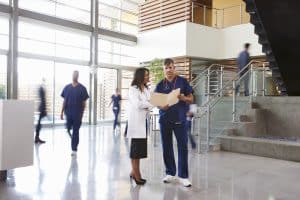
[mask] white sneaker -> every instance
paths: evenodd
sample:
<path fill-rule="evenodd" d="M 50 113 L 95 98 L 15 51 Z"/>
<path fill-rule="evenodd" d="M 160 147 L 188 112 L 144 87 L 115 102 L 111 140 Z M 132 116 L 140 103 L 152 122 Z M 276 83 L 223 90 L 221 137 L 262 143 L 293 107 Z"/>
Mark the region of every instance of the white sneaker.
<path fill-rule="evenodd" d="M 163 182 L 166 183 L 170 183 L 175 180 L 175 176 L 167 175 L 163 178 Z"/>
<path fill-rule="evenodd" d="M 181 178 L 179 179 L 181 184 L 186 187 L 191 187 L 192 185 L 188 178 Z"/>
<path fill-rule="evenodd" d="M 72 157 L 76 157 L 77 156 L 77 152 L 76 151 L 72 151 L 71 155 Z"/>

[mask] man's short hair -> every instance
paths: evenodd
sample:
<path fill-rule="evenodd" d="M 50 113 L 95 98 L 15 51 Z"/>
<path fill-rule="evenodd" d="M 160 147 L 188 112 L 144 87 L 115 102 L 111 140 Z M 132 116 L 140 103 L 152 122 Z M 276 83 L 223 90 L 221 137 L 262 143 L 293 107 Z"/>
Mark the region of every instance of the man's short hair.
<path fill-rule="evenodd" d="M 171 64 L 174 64 L 174 61 L 172 59 L 168 58 L 167 57 L 164 61 L 164 65 L 167 66 Z"/>
<path fill-rule="evenodd" d="M 248 49 L 250 47 L 250 43 L 245 43 L 244 46 L 245 49 Z"/>

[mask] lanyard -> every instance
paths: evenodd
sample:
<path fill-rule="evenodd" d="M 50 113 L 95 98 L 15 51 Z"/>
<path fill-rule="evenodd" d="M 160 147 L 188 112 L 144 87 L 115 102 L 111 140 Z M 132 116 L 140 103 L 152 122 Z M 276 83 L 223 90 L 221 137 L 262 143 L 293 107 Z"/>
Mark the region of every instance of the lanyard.
<path fill-rule="evenodd" d="M 165 77 L 164 82 L 164 87 L 166 90 L 170 89 L 169 86 L 167 79 Z M 176 76 L 174 81 L 172 90 L 174 90 L 176 85 L 177 77 L 178 76 Z"/>

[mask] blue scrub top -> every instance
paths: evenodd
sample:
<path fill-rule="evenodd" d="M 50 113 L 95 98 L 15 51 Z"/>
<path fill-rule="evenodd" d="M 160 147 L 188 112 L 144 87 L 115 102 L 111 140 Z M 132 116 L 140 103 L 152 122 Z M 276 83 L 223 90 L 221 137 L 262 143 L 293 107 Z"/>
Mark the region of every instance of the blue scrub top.
<path fill-rule="evenodd" d="M 111 96 L 113 103 L 113 107 L 115 107 L 119 108 L 120 107 L 121 95 L 112 95 L 112 98 Z"/>
<path fill-rule="evenodd" d="M 83 112 L 83 102 L 87 100 L 89 97 L 89 96 L 86 89 L 83 85 L 79 83 L 76 87 L 72 87 L 74 86 L 71 84 L 66 85 L 62 92 L 61 96 L 64 98 L 65 102 L 65 112 L 67 116 L 77 117 L 81 117 L 81 115 Z"/>
<path fill-rule="evenodd" d="M 183 101 L 179 101 L 178 103 L 172 106 L 167 110 L 165 111 L 163 110 L 159 110 L 160 117 L 160 121 L 161 123 L 163 119 L 172 123 L 184 123 L 186 120 L 186 114 L 189 108 L 189 104 Z M 155 92 L 163 93 L 167 94 L 171 92 L 171 91 L 175 89 L 180 88 L 180 93 L 185 95 L 186 96 L 190 94 L 192 94 L 192 87 L 191 87 L 186 79 L 179 76 L 176 76 L 171 83 L 169 81 L 165 79 L 159 82 L 156 87 Z"/>

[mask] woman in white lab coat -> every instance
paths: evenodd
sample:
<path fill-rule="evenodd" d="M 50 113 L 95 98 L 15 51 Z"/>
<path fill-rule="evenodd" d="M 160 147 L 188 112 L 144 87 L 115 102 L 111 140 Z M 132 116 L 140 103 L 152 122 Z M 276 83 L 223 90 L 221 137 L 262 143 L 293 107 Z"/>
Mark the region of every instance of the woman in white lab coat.
<path fill-rule="evenodd" d="M 146 180 L 142 178 L 140 170 L 140 158 L 147 158 L 147 135 L 146 128 L 147 130 L 146 120 L 147 114 L 152 107 L 149 101 L 150 97 L 150 92 L 146 84 L 149 82 L 149 70 L 146 68 L 138 68 L 135 72 L 133 81 L 129 89 L 129 93 L 128 97 L 129 101 L 128 110 L 128 126 L 127 137 L 131 138 L 130 155 L 132 167 L 132 172 L 131 170 L 130 176 L 137 184 L 141 185 L 145 184 Z"/>

